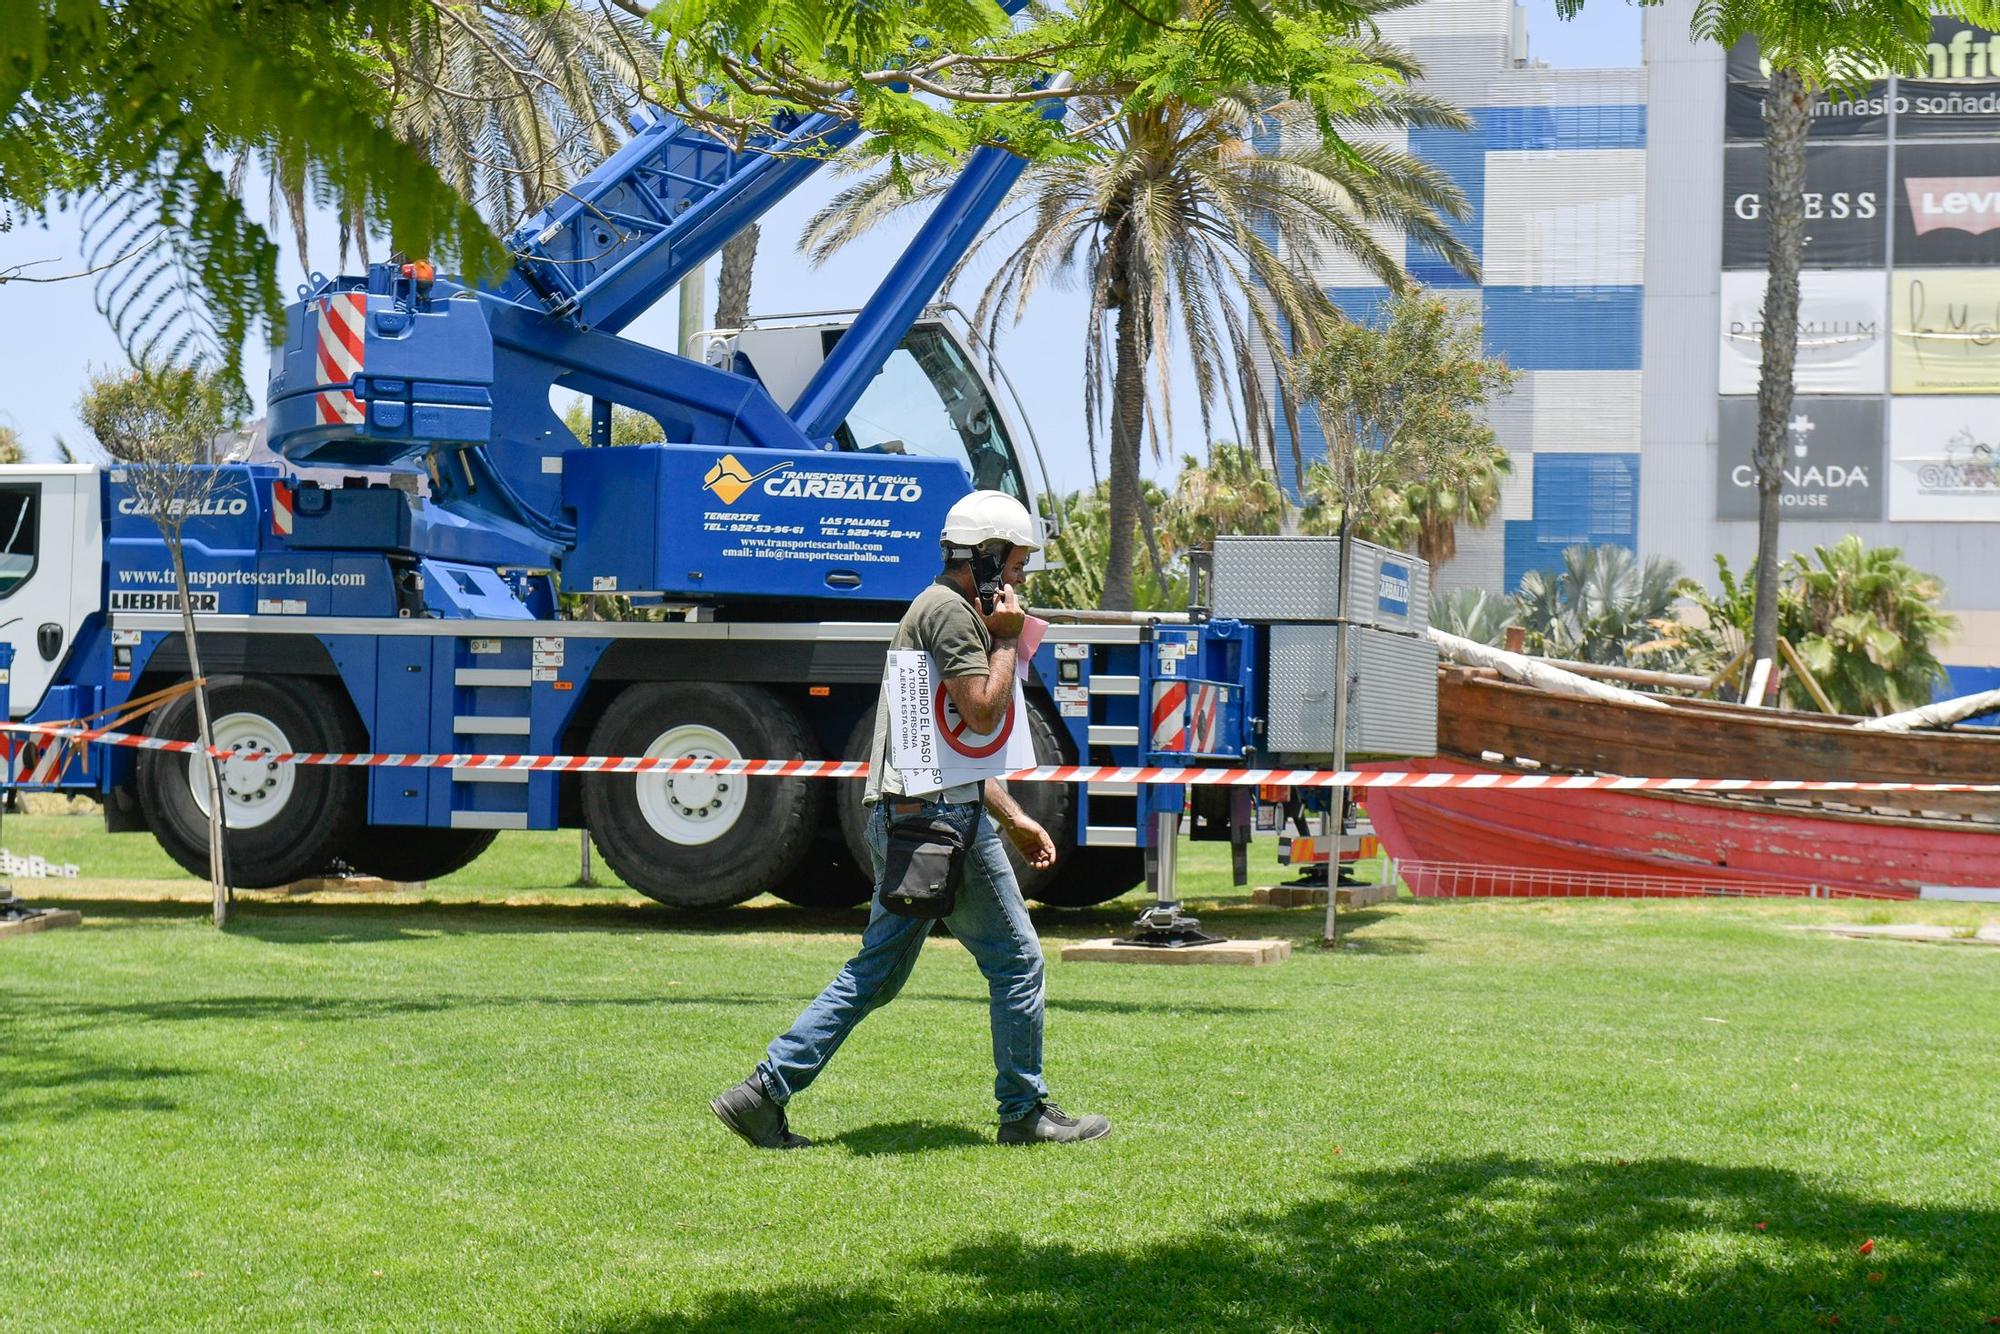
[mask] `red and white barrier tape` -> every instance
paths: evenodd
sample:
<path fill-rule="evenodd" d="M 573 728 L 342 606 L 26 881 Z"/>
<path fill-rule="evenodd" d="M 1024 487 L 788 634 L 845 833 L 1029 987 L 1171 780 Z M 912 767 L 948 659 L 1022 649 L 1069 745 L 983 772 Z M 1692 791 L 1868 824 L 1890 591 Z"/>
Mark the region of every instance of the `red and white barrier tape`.
<path fill-rule="evenodd" d="M 1200 786 L 1388 787 L 1560 791 L 1615 790 L 1622 791 L 1948 793 L 2000 794 L 2000 783 L 1923 783 L 1873 780 L 1717 779 L 1523 773 L 1453 773 L 1336 771 L 1316 769 L 1059 765 L 1019 769 L 1000 776 L 1008 781 L 1117 783 Z M 712 759 L 566 755 L 303 753 L 211 749 L 216 758 L 326 766 L 620 774 L 674 773 L 842 779 L 866 777 L 867 763 L 817 760 Z M 199 743 L 55 725 L 6 723 L 0 730 L 130 748 L 187 753 L 201 752 Z"/>

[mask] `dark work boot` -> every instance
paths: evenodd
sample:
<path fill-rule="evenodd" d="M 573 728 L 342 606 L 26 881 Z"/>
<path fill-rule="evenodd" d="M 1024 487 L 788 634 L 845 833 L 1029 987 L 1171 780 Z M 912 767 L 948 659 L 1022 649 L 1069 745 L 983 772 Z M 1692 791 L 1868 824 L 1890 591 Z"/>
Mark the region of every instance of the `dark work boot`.
<path fill-rule="evenodd" d="M 793 1149 L 811 1146 L 812 1140 L 789 1131 L 785 1108 L 769 1097 L 759 1075 L 754 1075 L 711 1100 L 711 1109 L 726 1126 L 755 1147 L 770 1149 Z"/>
<path fill-rule="evenodd" d="M 1011 1145 L 1050 1142 L 1078 1142 L 1099 1139 L 1110 1135 L 1112 1127 L 1108 1119 L 1100 1115 L 1071 1117 L 1054 1104 L 1044 1101 L 1022 1118 L 1001 1123 L 998 1134 L 998 1142 L 1003 1145 Z"/>

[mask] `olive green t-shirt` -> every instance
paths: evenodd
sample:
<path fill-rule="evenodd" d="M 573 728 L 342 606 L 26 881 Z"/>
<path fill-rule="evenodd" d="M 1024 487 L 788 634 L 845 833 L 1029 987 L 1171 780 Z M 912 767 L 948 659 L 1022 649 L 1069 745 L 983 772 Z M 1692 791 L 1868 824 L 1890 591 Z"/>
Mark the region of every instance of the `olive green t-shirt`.
<path fill-rule="evenodd" d="M 988 673 L 991 637 L 979 613 L 954 585 L 941 577 L 915 599 L 898 624 L 890 649 L 920 649 L 929 653 L 937 663 L 940 681 L 970 676 L 984 676 Z M 902 777 L 889 760 L 887 670 L 878 703 L 870 756 L 871 771 L 864 790 L 864 804 L 874 805 L 883 793 L 903 795 Z M 944 790 L 942 801 L 967 802 L 978 800 L 979 784 L 961 784 Z"/>

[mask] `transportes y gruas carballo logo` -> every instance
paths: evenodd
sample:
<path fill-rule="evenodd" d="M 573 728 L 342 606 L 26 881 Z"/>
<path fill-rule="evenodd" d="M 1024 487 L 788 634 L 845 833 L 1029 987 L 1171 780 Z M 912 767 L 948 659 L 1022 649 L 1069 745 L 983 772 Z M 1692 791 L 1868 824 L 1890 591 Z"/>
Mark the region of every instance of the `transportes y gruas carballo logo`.
<path fill-rule="evenodd" d="M 704 475 L 704 488 L 714 494 L 725 504 L 734 505 L 754 483 L 775 473 L 792 467 L 792 461 L 781 462 L 766 470 L 752 475 L 733 454 L 725 454 Z"/>

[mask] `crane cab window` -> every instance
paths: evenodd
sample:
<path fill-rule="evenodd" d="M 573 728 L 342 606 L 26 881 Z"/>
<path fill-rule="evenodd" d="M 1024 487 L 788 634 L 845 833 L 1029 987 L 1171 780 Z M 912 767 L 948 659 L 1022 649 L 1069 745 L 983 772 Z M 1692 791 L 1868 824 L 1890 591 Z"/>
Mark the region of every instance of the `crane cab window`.
<path fill-rule="evenodd" d="M 0 599 L 6 598 L 29 579 L 35 570 L 38 552 L 39 487 L 0 486 Z"/>
<path fill-rule="evenodd" d="M 1024 489 L 1013 449 L 987 387 L 956 342 L 943 329 L 922 327 L 912 330 L 874 378 L 835 437 L 840 448 L 872 453 L 892 453 L 953 459 L 962 466 L 975 489 L 994 489 L 1022 498 Z"/>

